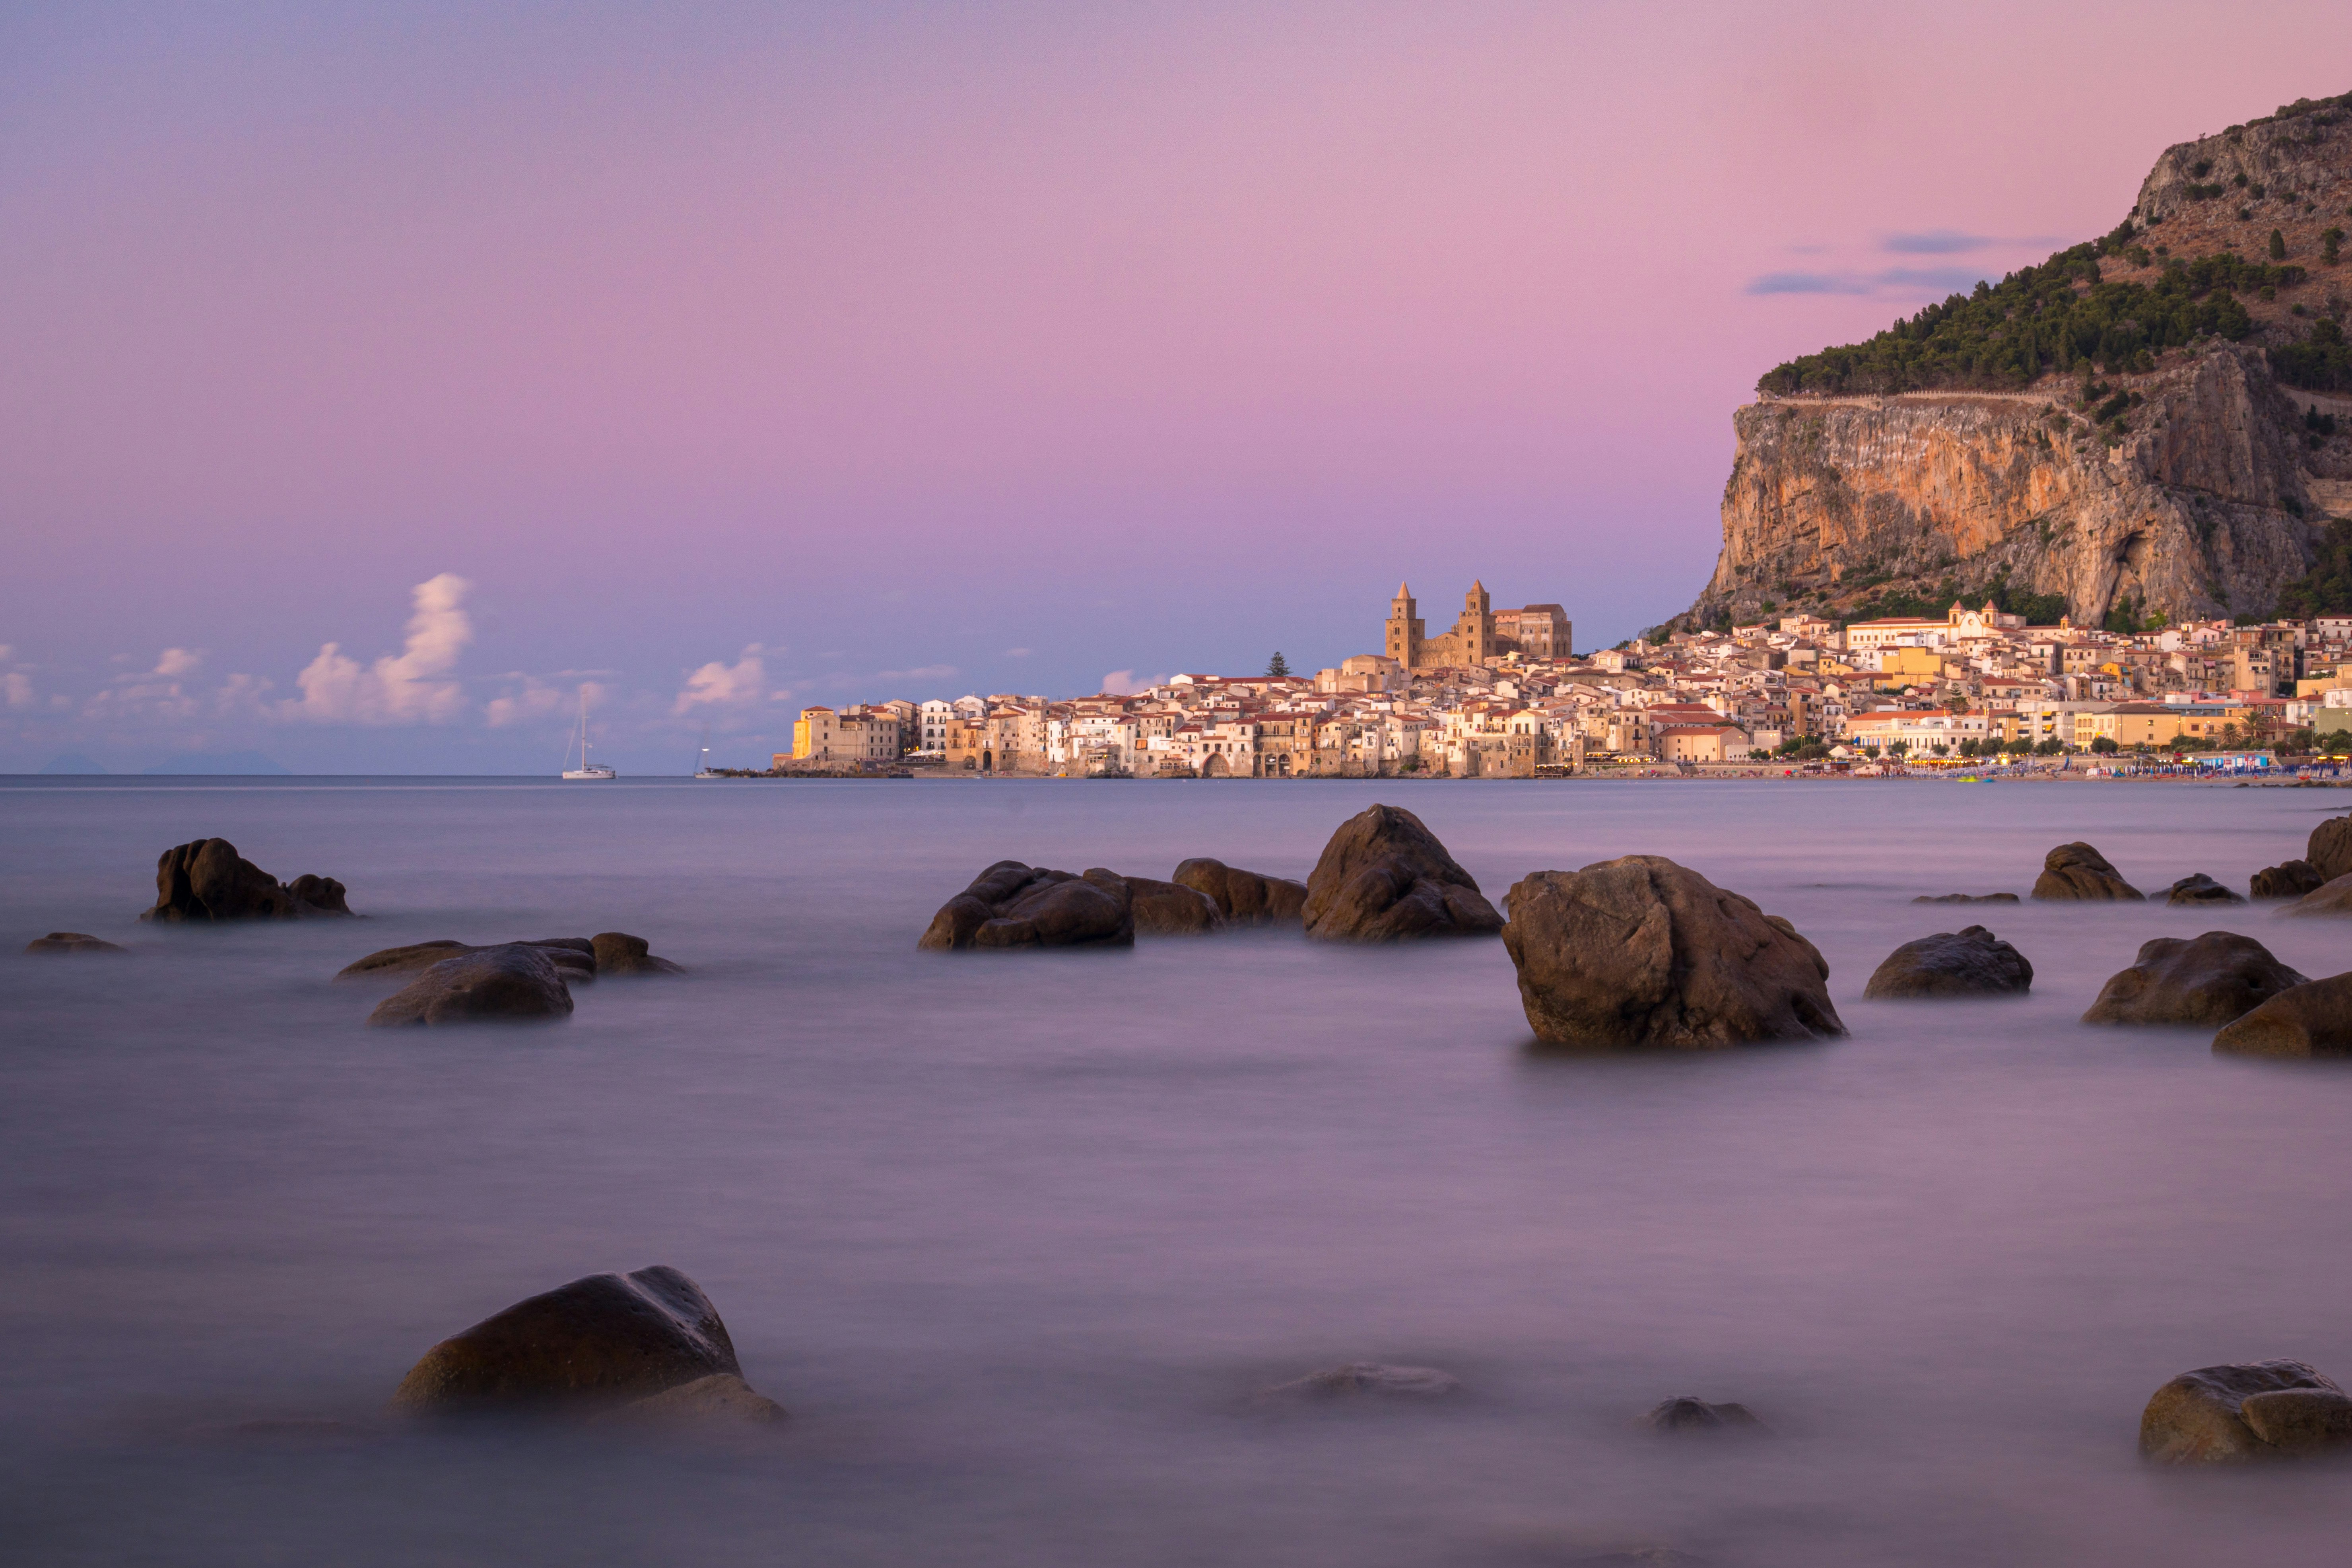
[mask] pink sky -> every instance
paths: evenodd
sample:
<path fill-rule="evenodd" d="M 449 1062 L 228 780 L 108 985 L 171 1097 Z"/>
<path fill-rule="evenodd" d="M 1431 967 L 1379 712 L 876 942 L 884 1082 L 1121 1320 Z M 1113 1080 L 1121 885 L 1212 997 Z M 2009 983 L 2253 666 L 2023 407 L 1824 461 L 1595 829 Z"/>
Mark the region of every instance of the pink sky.
<path fill-rule="evenodd" d="M 1349 5 L 700 8 L 686 20 L 647 7 L 163 6 L 0 19 L 0 490 L 11 554 L 0 609 L 0 769 L 79 750 L 127 768 L 191 749 L 260 748 L 299 767 L 539 769 L 581 679 L 593 679 L 614 760 L 675 765 L 706 722 L 745 756 L 771 748 L 802 700 L 1090 689 L 1107 672 L 1255 668 L 1277 647 L 1308 668 L 1372 647 L 1386 595 L 1408 574 L 1434 619 L 1475 574 L 1504 602 L 1563 602 L 1590 647 L 1679 611 L 1712 566 L 1732 410 L 1778 359 L 1868 332 L 1947 290 L 1945 269 L 1992 275 L 2113 226 L 2161 148 L 2304 96 L 2336 92 L 2341 8 L 2324 5 Z M 462 639 L 433 632 L 435 701 L 326 700 L 300 672 L 407 659 L 418 584 L 456 578 Z M 1850 292 L 1756 292 L 1793 274 Z"/>

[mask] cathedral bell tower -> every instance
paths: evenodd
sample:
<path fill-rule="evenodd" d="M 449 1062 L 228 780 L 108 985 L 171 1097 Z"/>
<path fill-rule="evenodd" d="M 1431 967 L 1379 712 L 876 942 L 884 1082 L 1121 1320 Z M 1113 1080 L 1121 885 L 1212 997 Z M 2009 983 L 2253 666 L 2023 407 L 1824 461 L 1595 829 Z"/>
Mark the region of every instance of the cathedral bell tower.
<path fill-rule="evenodd" d="M 1416 616 L 1416 604 L 1407 583 L 1402 583 L 1392 601 L 1386 628 L 1384 647 L 1386 656 L 1410 670 L 1421 664 L 1424 635 L 1423 624 Z"/>

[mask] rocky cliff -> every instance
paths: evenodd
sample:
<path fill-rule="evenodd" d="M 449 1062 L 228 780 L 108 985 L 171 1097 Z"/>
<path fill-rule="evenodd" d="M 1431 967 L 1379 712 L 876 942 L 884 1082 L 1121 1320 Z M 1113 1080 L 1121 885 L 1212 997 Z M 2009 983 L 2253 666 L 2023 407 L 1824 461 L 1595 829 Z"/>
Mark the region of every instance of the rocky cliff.
<path fill-rule="evenodd" d="M 2270 612 L 2283 585 L 2305 574 L 2329 519 L 2352 517 L 2352 395 L 2313 386 L 2313 344 L 2340 342 L 2352 268 L 2335 259 L 2352 200 L 2352 101 L 2331 101 L 2168 149 L 2143 185 L 2132 217 L 2099 246 L 2070 253 L 2079 299 L 2116 282 L 2158 288 L 2168 268 L 2229 254 L 2268 262 L 2267 281 L 2242 292 L 2234 340 L 2207 332 L 2126 356 L 2061 349 L 2006 384 L 1867 395 L 1768 395 L 1734 415 L 1738 447 L 1722 503 L 1723 546 L 1714 575 L 1680 625 L 1694 626 L 1801 610 L 1843 617 L 1886 602 L 1949 600 L 1952 595 L 2061 597 L 2077 624 L 2160 612 L 2171 618 Z M 1788 386 L 1809 361 L 1766 378 Z M 1995 321 L 1992 331 L 2032 331 L 2031 321 Z"/>

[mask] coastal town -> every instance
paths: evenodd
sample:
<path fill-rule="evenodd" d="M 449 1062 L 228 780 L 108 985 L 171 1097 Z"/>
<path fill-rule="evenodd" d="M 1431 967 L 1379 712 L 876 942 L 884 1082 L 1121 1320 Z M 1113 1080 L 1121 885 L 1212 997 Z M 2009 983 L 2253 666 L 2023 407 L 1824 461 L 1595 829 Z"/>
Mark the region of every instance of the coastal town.
<path fill-rule="evenodd" d="M 778 775 L 933 770 L 952 774 L 1071 777 L 1554 777 L 1810 771 L 1866 773 L 1980 766 L 2039 758 L 2088 763 L 2267 767 L 2273 754 L 2352 752 L 2352 615 L 2242 625 L 2218 619 L 2129 630 L 2028 624 L 2025 617 L 1956 599 L 1944 615 L 1838 623 L 1810 616 L 1634 640 L 1580 656 L 1572 651 L 1572 625 L 1558 604 L 1496 610 L 1479 583 L 1448 631 L 1429 637 L 1408 584 L 1391 602 L 1379 652 L 1350 657 L 1310 675 L 1291 672 L 1278 654 L 1261 675 L 1180 674 L 1141 691 L 1061 699 L 1010 693 L 803 709 Z"/>

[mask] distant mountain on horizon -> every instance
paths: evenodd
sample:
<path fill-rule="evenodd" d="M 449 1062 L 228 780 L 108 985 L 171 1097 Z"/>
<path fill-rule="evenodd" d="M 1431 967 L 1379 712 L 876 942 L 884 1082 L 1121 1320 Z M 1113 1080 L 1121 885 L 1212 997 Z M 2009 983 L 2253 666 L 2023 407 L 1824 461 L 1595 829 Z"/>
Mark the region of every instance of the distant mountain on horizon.
<path fill-rule="evenodd" d="M 110 771 L 86 754 L 78 752 L 65 752 L 58 755 L 37 771 L 40 775 L 80 775 L 105 774 Z"/>
<path fill-rule="evenodd" d="M 252 751 L 209 753 L 193 753 L 172 759 L 142 770 L 142 776 L 184 775 L 198 776 L 292 776 L 291 771 L 266 754 Z"/>

